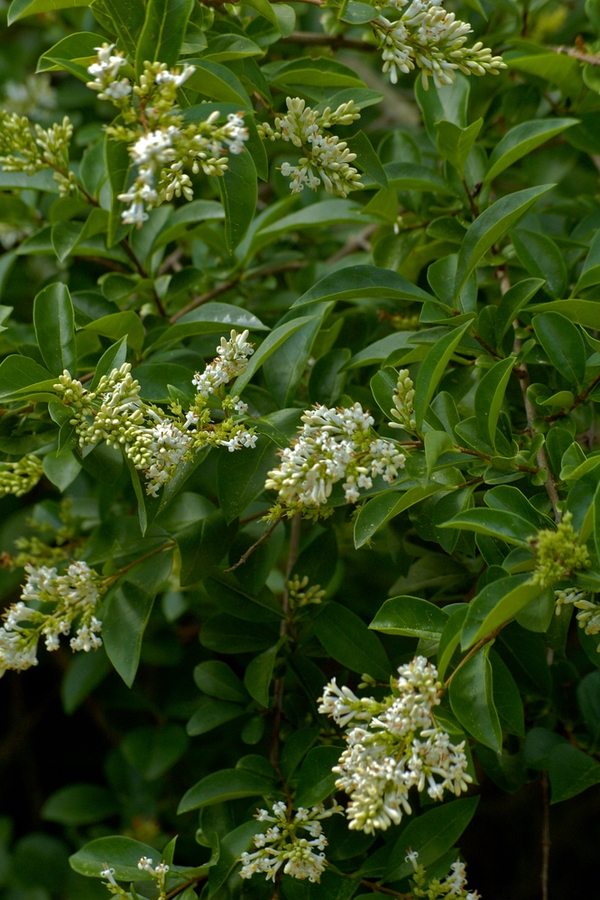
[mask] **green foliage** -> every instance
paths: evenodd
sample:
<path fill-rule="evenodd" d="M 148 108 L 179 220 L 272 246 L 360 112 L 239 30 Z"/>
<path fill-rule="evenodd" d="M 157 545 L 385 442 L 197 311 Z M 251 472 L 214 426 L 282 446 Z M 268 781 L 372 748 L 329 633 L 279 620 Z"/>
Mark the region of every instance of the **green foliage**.
<path fill-rule="evenodd" d="M 9 900 L 84 900 L 108 896 L 192 900 L 349 900 L 381 890 L 398 897 L 470 897 L 456 844 L 497 808 L 491 789 L 529 798 L 538 781 L 545 806 L 582 800 L 600 781 L 600 464 L 595 403 L 600 399 L 599 5 L 466 0 L 451 7 L 475 32 L 468 40 L 444 9 L 356 2 L 225 4 L 211 0 L 14 0 L 4 12 L 15 42 L 0 70 L 0 304 L 0 501 L 2 508 L 0 667 L 14 724 L 0 752 L 3 763 L 51 708 L 53 729 L 64 738 L 59 765 L 36 736 L 40 782 L 22 753 L 29 802 L 7 788 L 18 837 L 0 821 L 0 893 Z M 44 696 L 25 711 L 23 686 L 29 679 Z M 579 887 L 558 881 L 555 894 L 576 895 Z"/>

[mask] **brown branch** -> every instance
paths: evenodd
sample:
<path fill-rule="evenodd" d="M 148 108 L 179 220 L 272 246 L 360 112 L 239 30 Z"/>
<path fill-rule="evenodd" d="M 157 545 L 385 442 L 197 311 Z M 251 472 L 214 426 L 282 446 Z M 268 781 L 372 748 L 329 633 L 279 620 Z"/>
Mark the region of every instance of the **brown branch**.
<path fill-rule="evenodd" d="M 204 880 L 209 876 L 206 875 L 199 875 L 191 878 L 174 889 L 165 895 L 165 900 L 170 900 L 191 885 L 196 884 Z"/>
<path fill-rule="evenodd" d="M 492 462 L 492 456 L 483 452 L 461 446 L 462 445 L 454 445 L 453 449 L 459 452 L 474 456 Z M 530 474 L 537 474 L 540 469 L 520 464 L 514 464 L 517 470 L 526 472 Z"/>
<path fill-rule="evenodd" d="M 391 889 L 365 879 L 361 879 L 360 884 L 375 892 L 377 892 L 392 896 L 401 900 L 414 900 L 413 894 L 407 894 L 398 892 Z"/>
<path fill-rule="evenodd" d="M 269 513 L 269 509 L 266 509 L 239 520 L 239 525 L 241 526 L 249 523 L 265 516 Z"/>
<path fill-rule="evenodd" d="M 589 395 L 600 382 L 600 372 L 592 381 L 588 387 L 577 396 L 574 401 L 568 409 L 559 412 L 550 416 L 543 416 L 544 421 L 551 423 L 567 415 L 587 399 Z"/>
<path fill-rule="evenodd" d="M 342 34 L 336 35 L 329 35 L 324 33 L 300 32 L 293 32 L 287 37 L 282 39 L 282 42 L 308 46 L 327 46 L 334 50 L 343 48 L 366 52 L 377 52 L 378 48 L 374 45 L 362 40 L 347 38 Z M 312 0 L 317 5 L 323 5 L 319 0 Z M 308 0 L 302 0 L 302 2 L 308 2 Z"/>
<path fill-rule="evenodd" d="M 251 545 L 235 564 L 224 570 L 226 572 L 234 572 L 239 566 L 243 565 L 252 554 L 263 542 L 269 538 L 283 517 L 279 517 L 261 536 L 255 543 Z"/>
<path fill-rule="evenodd" d="M 292 260 L 268 268 L 255 271 L 248 274 L 241 273 L 204 293 L 195 297 L 189 304 L 176 312 L 170 319 L 170 323 L 174 324 L 184 315 L 218 296 L 228 291 L 242 281 L 247 281 L 279 273 L 304 267 L 307 263 L 303 260 Z"/>
<path fill-rule="evenodd" d="M 558 54 L 564 54 L 576 59 L 581 62 L 587 63 L 594 66 L 600 66 L 600 56 L 586 53 L 573 47 L 561 45 L 562 46 L 555 46 L 548 48 Z"/>
<path fill-rule="evenodd" d="M 445 682 L 443 688 L 444 692 L 447 690 L 453 677 L 466 662 L 472 657 L 484 646 L 491 641 L 495 639 L 502 629 L 507 625 L 510 620 L 507 620 L 487 635 L 486 635 L 478 641 L 458 664 L 454 670 Z"/>
<path fill-rule="evenodd" d="M 125 566 L 117 572 L 107 578 L 105 583 L 108 585 L 116 581 L 124 575 L 128 571 L 150 558 L 175 546 L 176 542 L 171 540 L 130 563 Z"/>
<path fill-rule="evenodd" d="M 326 260 L 326 265 L 334 263 L 358 250 L 370 251 L 369 239 L 380 225 L 372 224 L 367 226 L 357 235 L 352 236 L 339 250 Z"/>
<path fill-rule="evenodd" d="M 544 771 L 541 778 L 543 809 L 542 832 L 542 868 L 541 872 L 542 900 L 548 900 L 548 886 L 549 864 L 551 840 L 550 837 L 550 820 L 548 774 Z"/>
<path fill-rule="evenodd" d="M 488 344 L 474 329 L 471 333 L 477 342 L 492 356 L 497 359 L 502 359 L 503 357 Z"/>

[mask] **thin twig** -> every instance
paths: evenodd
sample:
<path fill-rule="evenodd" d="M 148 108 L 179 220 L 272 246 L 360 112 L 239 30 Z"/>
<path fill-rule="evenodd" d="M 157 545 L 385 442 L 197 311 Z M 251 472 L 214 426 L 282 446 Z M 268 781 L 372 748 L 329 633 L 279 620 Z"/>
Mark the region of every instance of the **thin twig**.
<path fill-rule="evenodd" d="M 358 250 L 362 250 L 366 251 L 370 250 L 369 239 L 379 226 L 375 224 L 367 225 L 358 235 L 352 236 L 343 247 L 326 260 L 326 265 L 332 264 L 342 259 Z"/>
<path fill-rule="evenodd" d="M 175 546 L 176 542 L 172 540 L 159 547 L 151 551 L 139 558 L 133 561 L 125 566 L 117 572 L 107 578 L 105 583 L 110 584 L 122 577 L 123 574 L 150 558 Z"/>
<path fill-rule="evenodd" d="M 581 62 L 587 63 L 594 66 L 600 66 L 600 56 L 586 53 L 573 47 L 561 45 L 562 46 L 555 46 L 548 48 L 558 54 L 564 54 L 576 59 Z"/>
<path fill-rule="evenodd" d="M 542 900 L 548 900 L 548 886 L 549 864 L 551 840 L 550 839 L 550 819 L 548 778 L 548 774 L 544 770 L 541 779 L 543 806 L 542 835 L 542 867 L 541 872 Z"/>
<path fill-rule="evenodd" d="M 193 877 L 182 884 L 165 895 L 165 900 L 169 900 L 176 896 L 189 886 L 200 882 L 206 879 L 208 875 L 199 875 Z"/>
<path fill-rule="evenodd" d="M 269 509 L 266 509 L 239 520 L 239 525 L 242 526 L 265 516 L 269 513 Z"/>
<path fill-rule="evenodd" d="M 255 543 L 251 545 L 235 564 L 224 570 L 226 572 L 232 572 L 245 563 L 252 554 L 263 542 L 269 538 L 277 526 L 280 522 L 282 517 L 280 517 L 267 529 Z"/>
<path fill-rule="evenodd" d="M 304 260 L 290 260 L 284 263 L 255 271 L 248 274 L 241 273 L 204 293 L 195 297 L 190 303 L 175 313 L 170 319 L 171 324 L 175 324 L 182 316 L 222 294 L 225 293 L 242 281 L 247 281 L 304 267 L 308 263 Z"/>
<path fill-rule="evenodd" d="M 585 390 L 579 394 L 569 408 L 552 415 L 541 417 L 547 422 L 551 423 L 567 415 L 587 399 L 589 395 L 600 382 L 600 374 L 598 374 L 592 381 Z"/>
<path fill-rule="evenodd" d="M 510 620 L 507 620 L 487 635 L 486 635 L 478 641 L 458 664 L 452 673 L 446 680 L 444 684 L 443 691 L 447 690 L 453 677 L 466 662 L 472 657 L 484 646 L 495 639 L 502 629 L 507 625 Z"/>
<path fill-rule="evenodd" d="M 399 899 L 397 900 L 414 900 L 413 894 L 407 894 L 398 892 L 391 889 L 365 879 L 361 879 L 360 884 L 365 887 L 373 891 L 389 895 Z"/>

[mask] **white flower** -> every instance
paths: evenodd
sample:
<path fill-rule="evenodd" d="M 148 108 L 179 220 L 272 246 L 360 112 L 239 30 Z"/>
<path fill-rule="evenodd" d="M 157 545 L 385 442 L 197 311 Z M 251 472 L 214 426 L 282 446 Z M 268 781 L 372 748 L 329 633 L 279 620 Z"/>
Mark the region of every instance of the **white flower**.
<path fill-rule="evenodd" d="M 391 483 L 405 463 L 405 456 L 390 442 L 378 439 L 371 440 L 368 433 L 375 420 L 356 402 L 352 407 L 335 409 L 317 405 L 302 416 L 304 426 L 300 429 L 298 438 L 281 451 L 281 464 L 269 472 L 265 487 L 279 491 L 279 501 L 289 506 L 316 507 L 326 504 L 335 483 L 342 480 L 346 501 L 354 503 L 360 498 L 359 488 L 372 488 L 372 477 L 383 475 L 384 479 Z"/>
<path fill-rule="evenodd" d="M 208 364 L 203 374 L 197 373 L 191 381 L 202 396 L 207 397 L 218 389 L 222 385 L 226 384 L 247 369 L 248 357 L 252 355 L 254 351 L 252 345 L 247 340 L 249 333 L 248 329 L 239 334 L 232 328 L 229 339 L 222 337 L 220 343 L 216 349 L 218 357 Z"/>
<path fill-rule="evenodd" d="M 179 87 L 193 74 L 197 67 L 193 65 L 185 65 L 181 71 L 179 72 L 162 71 L 157 74 L 155 80 L 159 84 L 165 84 L 170 83 L 178 87 Z"/>
<path fill-rule="evenodd" d="M 469 24 L 456 19 L 455 14 L 446 12 L 441 6 L 442 0 L 414 0 L 405 11 L 405 0 L 392 0 L 392 4 L 401 14 L 399 19 L 393 22 L 381 15 L 373 23 L 374 31 L 379 34 L 384 73 L 389 72 L 392 83 L 397 83 L 399 72 L 408 73 L 418 66 L 422 69 L 423 85 L 427 90 L 429 77 L 433 78 L 434 84 L 439 88 L 453 83 L 456 69 L 468 74 L 484 75 L 487 71 L 496 75 L 505 65 L 500 57 L 492 57 L 491 51 L 480 42 L 469 48 L 464 46 L 468 35 L 472 30 Z"/>
<path fill-rule="evenodd" d="M 410 815 L 412 811 L 408 797 L 411 787 L 427 792 L 433 800 L 442 800 L 446 790 L 458 795 L 465 791 L 472 780 L 467 771 L 468 762 L 464 751 L 465 743 L 452 744 L 447 733 L 434 724 L 433 709 L 439 703 L 437 669 L 420 655 L 410 663 L 399 667 L 396 685 L 398 696 L 390 696 L 380 703 L 373 698 L 358 699 L 348 688 L 339 689 L 334 680 L 326 688 L 318 711 L 331 715 L 338 724 L 347 725 L 353 718 L 366 720 L 366 725 L 352 727 L 346 735 L 347 745 L 333 771 L 340 775 L 335 786 L 349 794 L 350 800 L 346 813 L 350 829 L 361 830 L 368 834 L 399 824 L 404 814 Z"/>
<path fill-rule="evenodd" d="M 71 639 L 71 647 L 75 650 L 86 650 L 95 649 L 102 644 L 100 635 L 102 623 L 92 615 L 100 600 L 103 587 L 96 572 L 83 561 L 75 561 L 69 565 L 63 575 L 58 575 L 56 567 L 25 565 L 26 580 L 22 590 L 21 600 L 7 609 L 4 615 L 4 624 L 0 628 L 0 674 L 7 669 L 23 670 L 37 664 L 37 649 L 39 640 L 43 636 L 48 652 L 59 649 L 59 637 L 70 633 L 72 623 L 76 620 L 80 623 L 76 637 Z M 32 601 L 36 607 L 26 606 Z"/>
<path fill-rule="evenodd" d="M 272 816 L 264 808 L 258 811 L 256 817 L 258 821 L 276 823 L 264 832 L 256 834 L 253 840 L 255 851 L 251 853 L 243 853 L 241 858 L 242 866 L 240 876 L 246 880 L 258 873 L 265 875 L 267 880 L 275 881 L 278 870 L 283 866 L 283 872 L 297 879 L 318 883 L 327 863 L 323 850 L 328 845 L 319 821 L 342 811 L 338 805 L 326 809 L 321 803 L 309 809 L 300 808 L 293 817 L 289 815 L 285 803 L 278 801 L 272 805 Z M 302 832 L 308 833 L 308 839 Z"/>

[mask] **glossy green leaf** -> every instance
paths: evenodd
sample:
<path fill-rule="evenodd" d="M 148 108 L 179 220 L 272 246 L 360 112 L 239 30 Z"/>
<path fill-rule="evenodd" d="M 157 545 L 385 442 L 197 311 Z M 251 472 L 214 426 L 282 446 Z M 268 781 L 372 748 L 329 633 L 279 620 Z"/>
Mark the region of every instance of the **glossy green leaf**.
<path fill-rule="evenodd" d="M 494 148 L 489 160 L 489 167 L 485 177 L 486 182 L 493 180 L 499 174 L 518 160 L 565 130 L 577 124 L 577 119 L 562 118 L 549 118 L 520 123 L 509 131 Z"/>
<path fill-rule="evenodd" d="M 155 594 L 142 589 L 131 582 L 125 582 L 112 594 L 106 604 L 106 611 L 103 616 L 102 636 L 107 655 L 115 668 L 129 688 L 133 684 L 139 663 L 143 635 L 151 613 Z"/>
<path fill-rule="evenodd" d="M 145 20 L 145 6 L 137 0 L 99 0 L 94 0 L 94 8 L 100 6 L 99 12 L 101 11 L 109 18 L 114 30 L 127 54 L 130 59 L 135 59 L 139 39 Z"/>
<path fill-rule="evenodd" d="M 511 238 L 518 257 L 530 275 L 545 279 L 545 289 L 555 298 L 559 298 L 565 295 L 567 280 L 567 269 L 561 251 L 555 242 L 547 234 L 520 227 L 511 232 Z"/>
<path fill-rule="evenodd" d="M 158 60 L 165 63 L 170 67 L 175 65 L 179 57 L 179 53 L 184 37 L 188 21 L 192 8 L 192 0 L 148 0 L 144 25 L 138 43 L 136 57 L 136 69 L 138 73 L 142 73 L 145 60 L 152 62 Z"/>
<path fill-rule="evenodd" d="M 225 233 L 227 247 L 230 252 L 236 248 L 246 233 L 255 213 L 257 197 L 257 178 L 256 169 L 251 154 L 247 152 L 236 155 L 229 155 L 228 160 L 228 166 L 223 175 L 218 180 L 222 203 L 226 214 Z"/>
<path fill-rule="evenodd" d="M 269 707 L 269 702 L 270 688 L 273 676 L 273 670 L 280 644 L 278 643 L 253 659 L 248 666 L 244 678 L 244 684 L 248 692 L 253 699 L 263 707 Z"/>
<path fill-rule="evenodd" d="M 441 527 L 452 528 L 459 528 L 494 537 L 522 547 L 529 547 L 528 539 L 535 535 L 535 530 L 528 521 L 506 511 L 499 509 L 476 508 L 463 511 L 457 516 L 442 524 Z"/>
<path fill-rule="evenodd" d="M 493 696 L 494 704 L 498 712 L 499 718 L 503 731 L 522 737 L 525 735 L 523 704 L 518 687 L 508 668 L 496 651 L 492 649 L 490 656 L 493 674 Z"/>
<path fill-rule="evenodd" d="M 367 543 L 376 531 L 394 517 L 414 505 L 434 494 L 447 490 L 447 486 L 440 484 L 430 484 L 423 487 L 416 486 L 402 493 L 394 492 L 386 492 L 369 500 L 359 511 L 355 521 L 354 530 L 354 542 L 357 549 Z"/>
<path fill-rule="evenodd" d="M 227 521 L 230 522 L 245 510 L 256 497 L 263 493 L 267 472 L 278 464 L 277 447 L 267 436 L 260 435 L 254 448 L 248 453 L 240 452 L 230 453 L 221 451 L 217 464 L 217 488 L 220 504 Z"/>
<path fill-rule="evenodd" d="M 72 826 L 81 826 L 99 822 L 113 815 L 117 810 L 117 805 L 115 799 L 107 789 L 94 784 L 72 784 L 55 792 L 46 800 L 40 814 L 44 820 Z"/>
<path fill-rule="evenodd" d="M 319 746 L 310 750 L 304 761 L 300 770 L 297 791 L 295 801 L 298 806 L 309 808 L 322 802 L 334 791 L 335 781 L 339 776 L 331 770 L 337 764 L 342 751 L 341 747 L 327 746 Z"/>
<path fill-rule="evenodd" d="M 542 592 L 540 585 L 530 583 L 528 574 L 520 574 L 502 578 L 485 586 L 471 602 L 461 635 L 461 643 L 464 650 L 474 645 L 477 641 L 508 621 L 518 612 Z"/>
<path fill-rule="evenodd" d="M 585 377 L 586 359 L 586 353 L 584 341 L 580 331 L 569 319 L 557 312 L 549 312 L 534 316 L 533 325 L 536 336 L 546 352 L 551 363 L 567 381 L 573 384 L 580 385 Z"/>
<path fill-rule="evenodd" d="M 346 268 L 325 277 L 295 302 L 292 306 L 300 306 L 327 300 L 349 300 L 367 298 L 419 301 L 436 301 L 433 297 L 408 281 L 401 275 L 392 271 L 371 266 L 361 265 Z"/>
<path fill-rule="evenodd" d="M 129 837 L 121 836 L 99 837 L 86 844 L 76 853 L 69 858 L 69 862 L 73 870 L 79 874 L 94 878 L 101 878 L 106 862 L 110 860 L 110 866 L 115 870 L 114 877 L 121 881 L 152 881 L 151 873 L 139 870 L 138 863 L 142 856 L 153 858 L 152 853 L 156 858 L 156 850 L 148 845 L 142 843 Z"/>
<path fill-rule="evenodd" d="M 478 385 L 475 395 L 474 408 L 479 428 L 493 447 L 496 442 L 496 428 L 507 385 L 517 357 L 511 356 L 498 362 L 485 373 Z"/>
<path fill-rule="evenodd" d="M 232 702 L 245 702 L 248 698 L 248 694 L 241 681 L 227 664 L 217 660 L 210 660 L 196 666 L 194 670 L 194 680 L 199 688 L 209 696 Z"/>
<path fill-rule="evenodd" d="M 272 781 L 255 773 L 241 769 L 236 768 L 221 770 L 208 775 L 187 791 L 180 802 L 178 809 L 179 814 L 229 800 L 260 795 L 267 796 L 272 793 L 274 787 Z"/>
<path fill-rule="evenodd" d="M 461 128 L 452 122 L 444 120 L 434 123 L 437 135 L 436 145 L 439 153 L 453 165 L 456 169 L 462 175 L 471 150 L 483 124 L 483 119 L 480 118 L 466 128 Z"/>
<path fill-rule="evenodd" d="M 478 741 L 496 752 L 500 752 L 502 747 L 502 732 L 497 710 L 494 703 L 493 676 L 492 667 L 489 660 L 490 644 L 486 644 L 453 672 L 449 693 L 452 710 L 466 730 Z"/>
<path fill-rule="evenodd" d="M 14 393 L 27 391 L 30 386 L 42 383 L 51 387 L 55 380 L 49 371 L 29 357 L 21 356 L 17 354 L 11 354 L 3 359 L 0 365 L 0 397 L 5 398 Z"/>
<path fill-rule="evenodd" d="M 408 851 L 417 851 L 419 858 L 419 862 L 425 866 L 431 865 L 456 843 L 475 814 L 479 800 L 478 796 L 457 800 L 433 807 L 410 821 L 398 839 L 391 852 L 388 867 L 383 880 L 387 882 L 395 882 L 410 876 L 414 870 L 411 861 L 406 859 Z"/>
<path fill-rule="evenodd" d="M 553 185 L 543 185 L 515 192 L 496 201 L 490 206 L 472 223 L 467 231 L 459 252 L 455 289 L 458 294 L 469 276 L 475 269 L 483 257 L 497 241 L 527 213 L 542 196 L 552 189 Z"/>
<path fill-rule="evenodd" d="M 286 322 L 276 327 L 266 338 L 250 359 L 247 367 L 244 373 L 238 376 L 230 390 L 233 395 L 241 393 L 254 375 L 267 359 L 293 334 L 313 319 L 313 316 L 303 316 Z"/>
<path fill-rule="evenodd" d="M 61 375 L 66 368 L 74 378 L 77 368 L 77 354 L 75 342 L 75 331 L 73 307 L 68 289 L 64 284 L 57 282 L 43 289 L 35 298 L 33 315 L 37 341 L 45 363 L 52 374 Z"/>
<path fill-rule="evenodd" d="M 425 600 L 409 596 L 399 596 L 387 600 L 379 610 L 370 624 L 369 628 L 383 633 L 416 637 L 432 641 L 438 641 L 448 621 L 448 615 L 444 610 Z"/>
<path fill-rule="evenodd" d="M 90 0 L 13 0 L 8 11 L 8 25 L 12 24 L 16 21 L 27 16 L 69 8 L 85 6 L 89 5 Z"/>
<path fill-rule="evenodd" d="M 337 661 L 358 674 L 367 673 L 379 680 L 387 681 L 390 674 L 390 666 L 385 652 L 379 640 L 355 613 L 338 603 L 330 602 L 323 609 L 314 621 L 314 630 L 325 650 Z"/>
<path fill-rule="evenodd" d="M 217 510 L 177 533 L 176 540 L 182 560 L 180 582 L 183 587 L 188 586 L 205 579 L 226 553 L 234 538 L 237 530 L 237 524 L 228 524 L 221 510 Z"/>
<path fill-rule="evenodd" d="M 196 711 L 189 720 L 186 727 L 187 734 L 193 737 L 205 734 L 222 725 L 244 714 L 245 709 L 237 704 L 208 697 L 203 697 Z"/>
<path fill-rule="evenodd" d="M 414 409 L 417 428 L 421 428 L 424 416 L 437 386 L 445 371 L 448 363 L 462 338 L 473 322 L 469 321 L 462 326 L 450 331 L 442 337 L 432 346 L 419 370 L 415 386 Z"/>
<path fill-rule="evenodd" d="M 558 803 L 575 796 L 590 787 L 600 782 L 600 764 L 591 757 L 567 743 L 561 743 L 552 749 L 548 757 L 547 766 L 551 789 L 551 804 Z"/>
<path fill-rule="evenodd" d="M 124 207 L 118 196 L 126 192 L 128 183 L 131 164 L 131 158 L 124 142 L 110 140 L 106 138 L 104 145 L 104 155 L 105 167 L 108 174 L 108 183 L 110 187 L 110 204 L 106 245 L 110 250 L 124 235 L 128 229 L 123 226 L 121 214 Z"/>
<path fill-rule="evenodd" d="M 145 336 L 143 325 L 138 315 L 132 310 L 126 311 L 104 316 L 84 326 L 85 330 L 105 336 L 116 341 L 126 336 L 128 345 L 137 352 L 141 351 Z"/>
<path fill-rule="evenodd" d="M 195 66 L 195 72 L 186 80 L 186 85 L 211 100 L 222 101 L 230 103 L 239 104 L 242 109 L 247 109 L 251 107 L 250 101 L 242 84 L 235 74 L 228 68 L 220 63 L 208 60 L 194 58 L 186 61 L 187 63 Z M 229 157 L 230 162 L 233 157 Z M 248 154 L 240 154 L 244 156 Z"/>
<path fill-rule="evenodd" d="M 424 86 L 422 76 L 418 76 L 415 87 L 415 95 L 423 116 L 426 131 L 431 142 L 435 145 L 436 141 L 436 134 L 435 123 L 444 120 L 452 123 L 461 128 L 467 127 L 467 109 L 470 87 L 468 79 L 458 73 L 452 84 L 439 88 L 429 82 L 427 91 Z"/>
<path fill-rule="evenodd" d="M 438 661 L 437 667 L 440 681 L 444 680 L 446 672 L 456 650 L 459 648 L 461 632 L 468 611 L 468 607 L 465 603 L 464 607 L 454 609 L 447 618 L 439 640 L 439 645 L 437 657 Z"/>
<path fill-rule="evenodd" d="M 64 38 L 47 50 L 40 56 L 37 67 L 37 72 L 54 71 L 60 68 L 55 62 L 55 58 L 72 60 L 81 64 L 89 64 L 97 55 L 96 48 L 102 44 L 103 39 L 100 35 L 90 32 L 77 32 Z"/>

